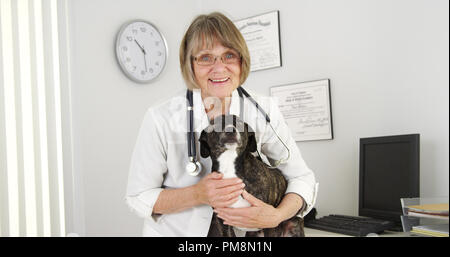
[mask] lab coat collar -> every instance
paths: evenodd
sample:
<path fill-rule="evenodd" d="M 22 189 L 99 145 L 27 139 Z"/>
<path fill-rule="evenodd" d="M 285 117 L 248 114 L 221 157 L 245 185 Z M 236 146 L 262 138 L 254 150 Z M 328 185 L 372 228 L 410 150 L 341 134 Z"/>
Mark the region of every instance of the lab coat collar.
<path fill-rule="evenodd" d="M 201 89 L 193 89 L 193 93 L 194 115 L 194 131 L 199 132 L 203 131 L 209 124 L 208 116 L 207 116 L 201 95 Z M 232 93 L 232 97 L 230 105 L 230 109 L 229 113 L 232 115 L 240 116 L 240 105 L 239 94 L 236 88 Z"/>

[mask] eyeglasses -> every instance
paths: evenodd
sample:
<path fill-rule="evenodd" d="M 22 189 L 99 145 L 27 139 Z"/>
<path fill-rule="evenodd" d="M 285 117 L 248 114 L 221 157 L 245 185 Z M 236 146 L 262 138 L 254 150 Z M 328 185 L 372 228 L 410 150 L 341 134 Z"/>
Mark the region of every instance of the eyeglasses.
<path fill-rule="evenodd" d="M 203 54 L 197 57 L 194 57 L 195 62 L 199 65 L 202 66 L 209 66 L 214 65 L 216 61 L 219 56 L 217 56 L 210 54 Z M 223 64 L 236 64 L 240 62 L 241 61 L 241 57 L 236 53 L 232 52 L 226 52 L 220 56 L 220 58 Z"/>

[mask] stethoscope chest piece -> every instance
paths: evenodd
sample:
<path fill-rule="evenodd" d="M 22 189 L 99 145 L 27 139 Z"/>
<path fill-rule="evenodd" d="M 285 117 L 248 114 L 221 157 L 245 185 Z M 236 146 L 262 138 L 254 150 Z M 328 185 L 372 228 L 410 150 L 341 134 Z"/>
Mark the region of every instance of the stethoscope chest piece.
<path fill-rule="evenodd" d="M 202 165 L 197 161 L 190 161 L 186 166 L 186 171 L 189 175 L 193 176 L 197 176 L 201 171 L 202 169 Z"/>

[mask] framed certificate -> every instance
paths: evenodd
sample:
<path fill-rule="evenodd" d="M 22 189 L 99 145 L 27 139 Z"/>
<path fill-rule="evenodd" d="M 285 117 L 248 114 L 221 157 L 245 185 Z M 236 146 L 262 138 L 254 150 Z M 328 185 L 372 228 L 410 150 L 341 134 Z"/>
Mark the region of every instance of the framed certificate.
<path fill-rule="evenodd" d="M 333 139 L 332 115 L 331 108 L 330 83 L 329 79 L 320 80 L 287 85 L 272 87 L 270 93 L 278 102 L 278 106 L 296 141 L 325 140 Z"/>
<path fill-rule="evenodd" d="M 282 67 L 281 56 L 280 31 L 279 28 L 279 11 L 273 11 L 271 12 L 239 20 L 234 22 L 236 26 L 240 31 L 246 41 L 249 50 L 251 61 L 250 71 L 255 71 L 277 67 Z"/>

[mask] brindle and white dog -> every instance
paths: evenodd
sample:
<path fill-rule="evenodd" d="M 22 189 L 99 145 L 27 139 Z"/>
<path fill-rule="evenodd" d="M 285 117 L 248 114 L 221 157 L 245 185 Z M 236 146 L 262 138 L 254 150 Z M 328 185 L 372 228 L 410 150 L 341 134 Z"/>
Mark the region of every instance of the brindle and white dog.
<path fill-rule="evenodd" d="M 200 153 L 203 158 L 211 157 L 212 161 L 212 171 L 218 171 L 224 174 L 223 178 L 239 177 L 246 185 L 245 190 L 257 198 L 275 207 L 279 205 L 285 193 L 287 186 L 287 181 L 279 169 L 271 168 L 260 159 L 255 157 L 253 154 L 257 149 L 255 133 L 251 128 L 238 117 L 234 115 L 223 115 L 215 118 L 208 127 L 203 130 L 200 137 Z M 214 237 L 236 237 L 235 231 L 239 234 L 244 234 L 239 231 L 247 231 L 246 236 L 250 237 L 255 236 L 276 237 L 285 236 L 304 236 L 303 219 L 296 216 L 281 223 L 275 228 L 258 229 L 234 228 L 224 224 L 222 220 L 214 213 L 208 235 Z M 247 207 L 251 205 L 240 195 L 239 200 L 230 207 L 235 208 Z"/>

